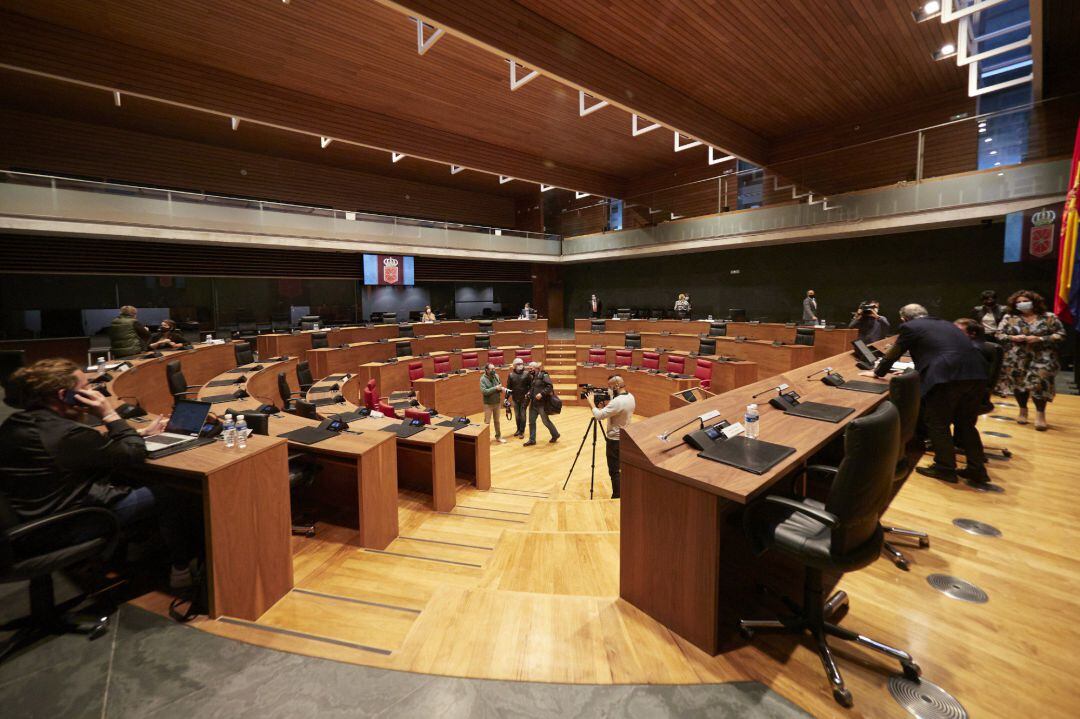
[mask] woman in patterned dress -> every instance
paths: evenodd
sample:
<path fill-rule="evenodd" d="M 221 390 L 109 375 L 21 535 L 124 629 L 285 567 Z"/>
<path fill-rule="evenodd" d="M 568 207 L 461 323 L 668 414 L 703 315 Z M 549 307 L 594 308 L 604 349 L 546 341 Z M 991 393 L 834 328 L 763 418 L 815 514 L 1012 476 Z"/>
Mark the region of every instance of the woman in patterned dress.
<path fill-rule="evenodd" d="M 1052 401 L 1055 393 L 1055 377 L 1060 368 L 1057 346 L 1064 338 L 1065 330 L 1059 319 L 1052 313 L 1047 311 L 1043 297 L 1033 291 L 1021 290 L 1010 296 L 1007 303 L 1008 311 L 999 324 L 995 338 L 1005 347 L 1001 378 L 1003 388 L 1014 395 L 1020 408 L 1017 424 L 1026 424 L 1028 420 L 1028 398 L 1033 399 L 1036 410 L 1035 427 L 1039 432 L 1047 429 L 1045 413 L 1047 403 Z"/>

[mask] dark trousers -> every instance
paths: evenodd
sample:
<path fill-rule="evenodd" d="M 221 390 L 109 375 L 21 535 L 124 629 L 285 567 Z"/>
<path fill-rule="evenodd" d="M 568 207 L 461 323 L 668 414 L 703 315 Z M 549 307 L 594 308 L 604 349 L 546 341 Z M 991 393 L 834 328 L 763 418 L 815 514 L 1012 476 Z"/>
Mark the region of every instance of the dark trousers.
<path fill-rule="evenodd" d="M 530 403 L 529 414 L 529 441 L 535 443 L 537 430 L 536 424 L 538 416 L 539 417 L 551 435 L 552 440 L 558 439 L 561 435 L 549 418 L 546 407 L 540 402 L 534 401 Z"/>
<path fill-rule="evenodd" d="M 986 462 L 982 441 L 976 426 L 980 408 L 986 389 L 986 381 L 966 380 L 935 385 L 923 399 L 923 417 L 927 434 L 934 451 L 934 466 L 948 470 L 956 470 L 956 457 L 953 435 L 958 443 L 964 447 L 969 466 L 983 466 Z"/>
<path fill-rule="evenodd" d="M 513 400 L 514 413 L 516 424 L 516 434 L 523 436 L 525 432 L 527 416 L 528 399 Z"/>
<path fill-rule="evenodd" d="M 619 452 L 620 440 L 615 440 L 607 439 L 606 446 L 606 456 L 609 475 L 612 487 L 612 499 L 620 497 L 620 475 Z"/>

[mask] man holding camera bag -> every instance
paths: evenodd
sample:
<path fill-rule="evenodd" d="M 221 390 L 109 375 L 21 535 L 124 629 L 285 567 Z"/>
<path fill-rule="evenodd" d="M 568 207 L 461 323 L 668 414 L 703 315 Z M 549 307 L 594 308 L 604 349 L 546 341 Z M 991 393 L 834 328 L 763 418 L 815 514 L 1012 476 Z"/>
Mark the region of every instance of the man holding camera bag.
<path fill-rule="evenodd" d="M 591 391 L 585 395 L 596 420 L 608 419 L 608 423 L 605 435 L 606 443 L 606 455 L 613 499 L 620 497 L 620 478 L 619 451 L 621 430 L 630 424 L 636 405 L 636 401 L 633 395 L 625 390 L 625 381 L 618 375 L 613 375 L 607 379 L 610 398 L 606 403 L 602 401 L 598 403 L 596 393 Z"/>

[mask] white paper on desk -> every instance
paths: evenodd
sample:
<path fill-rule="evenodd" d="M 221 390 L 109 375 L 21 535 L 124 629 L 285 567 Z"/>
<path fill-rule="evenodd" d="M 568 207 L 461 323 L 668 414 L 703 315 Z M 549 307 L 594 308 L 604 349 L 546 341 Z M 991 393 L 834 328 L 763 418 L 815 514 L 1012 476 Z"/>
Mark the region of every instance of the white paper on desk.
<path fill-rule="evenodd" d="M 904 371 L 902 370 L 914 369 L 915 366 L 913 362 L 895 361 L 890 369 Z"/>
<path fill-rule="evenodd" d="M 745 429 L 741 423 L 737 422 L 726 427 L 721 430 L 725 437 L 729 439 L 740 434 L 744 433 Z"/>

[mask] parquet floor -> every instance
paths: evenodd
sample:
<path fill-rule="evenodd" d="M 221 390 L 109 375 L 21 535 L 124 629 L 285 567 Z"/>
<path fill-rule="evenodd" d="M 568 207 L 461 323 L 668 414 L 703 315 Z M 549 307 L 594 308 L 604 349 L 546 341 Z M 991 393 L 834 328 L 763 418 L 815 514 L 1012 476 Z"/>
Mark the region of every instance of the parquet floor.
<path fill-rule="evenodd" d="M 834 704 L 815 651 L 792 637 L 759 637 L 754 643 L 718 657 L 709 657 L 618 598 L 618 502 L 610 499 L 602 446 L 597 447 L 596 499 L 589 501 L 589 444 L 564 492 L 561 487 L 588 422 L 587 410 L 568 406 L 557 420 L 563 439 L 551 446 L 542 427 L 537 447 L 521 447 L 518 440 L 492 447 L 493 490 L 484 493 L 460 484 L 457 507 L 449 514 L 434 513 L 424 495 L 400 493 L 400 536 L 384 552 L 361 549 L 353 531 L 322 525 L 315 539 L 294 538 L 296 589 L 253 625 L 204 620 L 198 626 L 207 631 L 288 651 L 389 668 L 446 675 L 551 682 L 616 683 L 690 683 L 759 680 L 817 716 L 908 717 L 890 698 L 885 682 L 896 668 L 877 655 L 836 641 L 833 645 L 856 707 L 846 712 Z M 1052 431 L 1041 433 L 1014 423 L 1015 407 L 998 407 L 1002 419 L 983 417 L 980 429 L 1009 434 L 1007 439 L 983 435 L 988 444 L 1005 443 L 1014 453 L 1011 461 L 995 460 L 990 473 L 1004 493 L 982 493 L 913 475 L 886 515 L 889 522 L 930 532 L 930 549 L 904 548 L 912 567 L 905 573 L 884 559 L 841 580 L 852 601 L 843 625 L 908 650 L 923 667 L 925 677 L 955 695 L 974 717 L 1074 717 L 1079 715 L 1080 563 L 1075 554 L 1080 541 L 1080 397 L 1060 395 L 1051 408 Z M 969 604 L 939 594 L 925 582 L 930 573 L 950 573 L 978 585 L 991 596 L 987 604 Z M 971 517 L 997 526 L 1004 536 L 992 538 L 967 534 L 951 524 L 958 517 Z M 315 639 L 268 631 L 267 627 L 301 632 Z"/>

